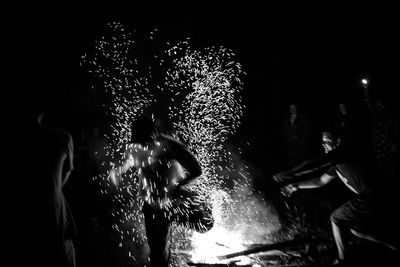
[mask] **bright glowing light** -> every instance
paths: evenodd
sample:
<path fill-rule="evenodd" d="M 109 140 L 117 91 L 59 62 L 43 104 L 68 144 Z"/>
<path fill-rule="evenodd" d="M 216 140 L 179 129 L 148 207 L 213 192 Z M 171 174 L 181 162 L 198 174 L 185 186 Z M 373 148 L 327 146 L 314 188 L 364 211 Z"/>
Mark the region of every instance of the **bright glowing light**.
<path fill-rule="evenodd" d="M 364 85 L 368 84 L 368 80 L 364 78 L 364 79 L 361 80 L 361 81 Z"/>
<path fill-rule="evenodd" d="M 241 233 L 237 232 L 231 232 L 226 230 L 223 226 L 219 225 L 214 227 L 208 232 L 203 234 L 197 233 L 193 233 L 192 240 L 193 245 L 192 258 L 192 262 L 199 262 L 208 263 L 217 262 L 217 256 L 221 256 L 229 253 L 242 250 L 245 248 L 242 243 L 243 242 L 242 238 Z"/>

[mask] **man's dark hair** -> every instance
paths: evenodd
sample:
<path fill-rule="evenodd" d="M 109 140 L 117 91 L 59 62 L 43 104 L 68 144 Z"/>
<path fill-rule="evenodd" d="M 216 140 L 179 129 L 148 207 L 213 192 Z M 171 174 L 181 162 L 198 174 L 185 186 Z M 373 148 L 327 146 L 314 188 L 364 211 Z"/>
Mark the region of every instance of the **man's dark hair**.
<path fill-rule="evenodd" d="M 326 123 L 326 124 L 322 126 L 321 130 L 321 134 L 328 133 L 333 137 L 336 139 L 340 138 L 341 140 L 343 137 L 343 133 L 341 128 L 336 125 L 335 125 L 332 123 Z"/>
<path fill-rule="evenodd" d="M 331 129 L 325 129 L 321 131 L 322 136 L 323 135 L 327 135 L 331 136 L 331 137 L 336 139 L 340 139 L 342 138 L 341 134 L 337 131 L 335 131 Z"/>
<path fill-rule="evenodd" d="M 156 129 L 153 121 L 150 117 L 146 116 L 141 116 L 132 122 L 131 127 L 131 142 L 134 143 L 143 143 L 141 144 L 148 142 L 152 140 L 152 136 L 156 131 Z"/>

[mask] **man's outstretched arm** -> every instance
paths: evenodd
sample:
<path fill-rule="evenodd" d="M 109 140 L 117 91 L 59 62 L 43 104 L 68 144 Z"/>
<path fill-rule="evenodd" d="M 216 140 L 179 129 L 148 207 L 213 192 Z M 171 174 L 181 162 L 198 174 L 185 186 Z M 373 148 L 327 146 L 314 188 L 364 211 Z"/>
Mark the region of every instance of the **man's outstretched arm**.
<path fill-rule="evenodd" d="M 324 173 L 324 174 L 318 177 L 295 183 L 290 184 L 286 186 L 282 189 L 282 193 L 285 195 L 290 195 L 300 189 L 309 189 L 318 188 L 326 185 L 338 176 L 328 173 Z"/>
<path fill-rule="evenodd" d="M 333 163 L 331 159 L 328 154 L 327 156 L 326 154 L 319 157 L 314 158 L 306 160 L 299 164 L 285 171 L 273 175 L 273 179 L 276 181 L 281 182 L 288 179 L 298 177 L 300 177 L 304 175 L 308 175 L 319 171 L 332 165 Z"/>

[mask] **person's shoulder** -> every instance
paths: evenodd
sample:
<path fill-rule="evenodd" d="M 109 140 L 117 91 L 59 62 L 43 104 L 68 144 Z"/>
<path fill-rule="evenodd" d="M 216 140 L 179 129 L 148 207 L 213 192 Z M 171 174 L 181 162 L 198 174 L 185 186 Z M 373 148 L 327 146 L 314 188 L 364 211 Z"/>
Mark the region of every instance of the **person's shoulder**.
<path fill-rule="evenodd" d="M 62 136 L 71 136 L 71 134 L 65 130 L 61 129 L 62 128 L 52 127 L 47 127 L 47 129 L 55 134 Z"/>
<path fill-rule="evenodd" d="M 179 146 L 186 147 L 186 145 L 181 141 L 173 137 L 173 136 L 161 133 L 158 137 L 157 140 L 163 143 L 165 143 L 169 145 L 175 146 Z"/>
<path fill-rule="evenodd" d="M 52 127 L 42 127 L 43 131 L 47 132 L 48 135 L 58 139 L 61 140 L 72 141 L 72 135 L 68 132 L 60 128 Z"/>

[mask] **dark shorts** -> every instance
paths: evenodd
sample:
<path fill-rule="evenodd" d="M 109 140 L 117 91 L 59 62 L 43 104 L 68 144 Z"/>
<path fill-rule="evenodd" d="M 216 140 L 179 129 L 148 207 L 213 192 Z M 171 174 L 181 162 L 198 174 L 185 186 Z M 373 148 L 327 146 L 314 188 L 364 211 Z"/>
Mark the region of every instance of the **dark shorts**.
<path fill-rule="evenodd" d="M 211 209 L 197 196 L 188 192 L 183 192 L 183 194 L 173 201 L 174 203 L 172 207 L 168 210 L 160 210 L 154 208 L 148 204 L 144 203 L 143 207 L 143 211 L 145 219 L 146 235 L 150 250 L 150 258 L 151 266 L 164 267 L 168 266 L 170 255 L 170 243 L 171 229 L 170 225 L 174 223 L 185 226 L 198 232 L 205 232 L 211 229 L 214 223 L 212 216 Z"/>
<path fill-rule="evenodd" d="M 144 204 L 143 209 L 144 214 L 147 218 L 151 217 L 155 218 L 156 216 L 162 222 L 167 224 L 174 223 L 189 228 L 198 232 L 205 232 L 211 229 L 213 225 L 214 221 L 212 215 L 212 211 L 210 207 L 206 204 L 204 200 L 194 193 L 189 191 L 182 191 L 182 194 L 173 201 L 174 204 L 172 206 L 169 210 L 157 210 L 153 208 L 147 204 Z"/>
<path fill-rule="evenodd" d="M 375 230 L 382 225 L 382 220 L 381 213 L 376 203 L 373 198 L 363 197 L 359 197 L 354 199 L 347 202 L 341 206 L 332 213 L 330 218 L 337 226 L 352 229 L 363 232 L 368 231 Z"/>

